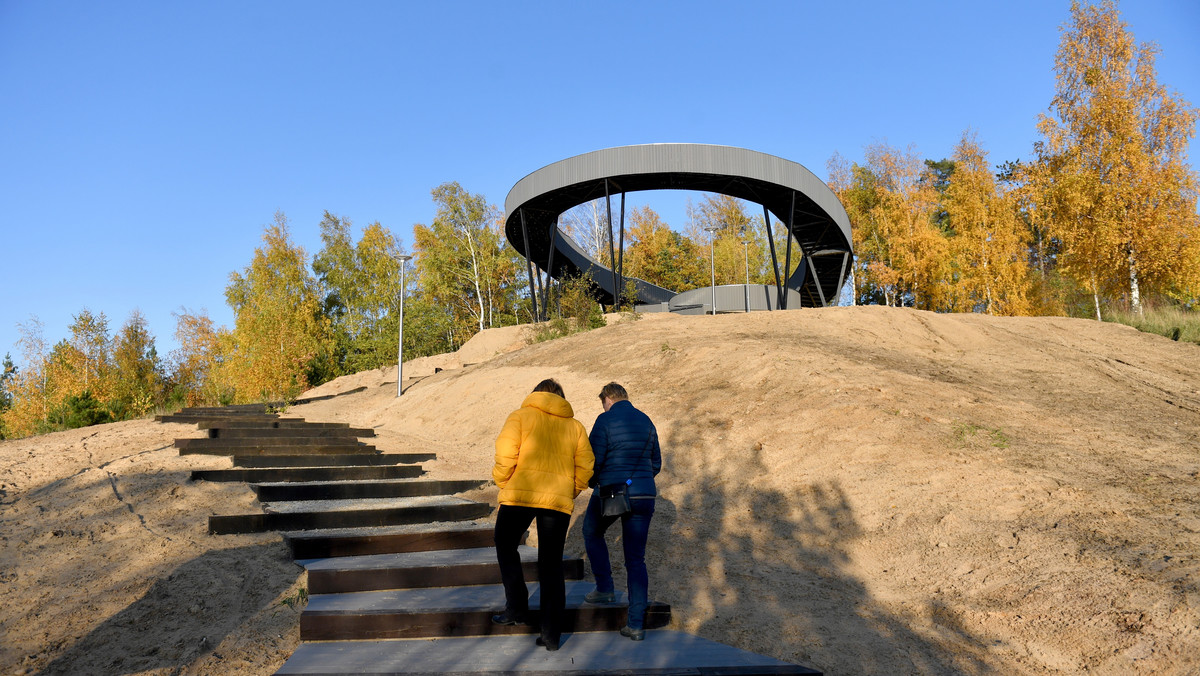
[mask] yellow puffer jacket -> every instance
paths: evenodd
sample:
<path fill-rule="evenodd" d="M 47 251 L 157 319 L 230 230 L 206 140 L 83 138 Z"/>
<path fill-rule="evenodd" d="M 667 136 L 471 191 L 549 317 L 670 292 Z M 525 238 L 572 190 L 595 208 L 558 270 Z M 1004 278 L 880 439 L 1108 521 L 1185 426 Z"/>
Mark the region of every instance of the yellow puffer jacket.
<path fill-rule="evenodd" d="M 593 473 L 594 457 L 584 425 L 573 418 L 573 409 L 565 399 L 549 392 L 534 392 L 526 397 L 520 409 L 509 415 L 495 443 L 496 452 L 493 479 L 500 488 L 499 501 L 501 505 L 523 506 L 549 509 L 571 514 L 576 496 L 586 487 Z"/>

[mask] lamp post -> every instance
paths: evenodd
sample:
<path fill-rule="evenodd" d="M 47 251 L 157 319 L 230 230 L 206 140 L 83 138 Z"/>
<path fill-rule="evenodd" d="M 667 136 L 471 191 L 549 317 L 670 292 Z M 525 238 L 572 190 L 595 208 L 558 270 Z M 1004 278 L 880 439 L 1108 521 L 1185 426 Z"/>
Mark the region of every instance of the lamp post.
<path fill-rule="evenodd" d="M 406 263 L 413 257 L 406 254 L 399 254 L 394 257 L 400 262 L 401 269 L 400 280 L 400 288 L 398 343 L 397 397 L 401 396 L 403 392 L 402 382 L 403 362 L 403 331 Z"/>
<path fill-rule="evenodd" d="M 749 313 L 749 283 L 748 260 L 748 248 L 749 240 L 745 237 L 745 233 L 743 231 L 743 241 L 745 256 L 745 283 L 744 287 L 745 295 L 745 311 Z"/>
<path fill-rule="evenodd" d="M 703 229 L 710 233 L 710 268 L 712 296 L 712 314 L 715 316 L 717 312 L 715 292 L 715 259 L 714 246 L 716 233 L 721 229 L 721 226 L 714 224 L 703 227 Z"/>

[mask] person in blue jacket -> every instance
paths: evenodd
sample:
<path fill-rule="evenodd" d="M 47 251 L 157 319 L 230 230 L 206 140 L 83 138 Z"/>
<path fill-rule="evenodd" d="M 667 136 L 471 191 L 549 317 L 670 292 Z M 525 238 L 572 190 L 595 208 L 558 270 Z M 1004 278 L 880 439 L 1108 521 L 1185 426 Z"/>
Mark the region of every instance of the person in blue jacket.
<path fill-rule="evenodd" d="M 656 485 L 654 478 L 660 471 L 662 462 L 657 430 L 649 417 L 629 403 L 626 389 L 617 383 L 609 383 L 601 390 L 600 398 L 605 412 L 598 416 L 589 437 L 595 458 L 594 473 L 588 484 L 593 487 L 626 483 L 633 511 L 621 516 L 603 516 L 599 491 L 594 490 L 586 509 L 583 530 L 586 553 L 596 580 L 596 588 L 584 597 L 588 603 L 610 603 L 616 600 L 608 549 L 604 537 L 606 530 L 619 518 L 622 524 L 622 538 L 627 576 L 629 603 L 627 625 L 620 630 L 620 634 L 638 642 L 645 637 L 644 616 L 648 603 L 648 574 L 644 558 L 650 522 L 655 510 Z"/>

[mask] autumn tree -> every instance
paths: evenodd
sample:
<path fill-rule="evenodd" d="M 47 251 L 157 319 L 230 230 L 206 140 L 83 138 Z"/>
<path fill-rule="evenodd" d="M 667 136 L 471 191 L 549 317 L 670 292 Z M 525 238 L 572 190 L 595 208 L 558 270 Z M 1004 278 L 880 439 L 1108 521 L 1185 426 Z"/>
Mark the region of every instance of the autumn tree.
<path fill-rule="evenodd" d="M 949 240 L 938 224 L 939 197 L 934 178 L 912 148 L 902 151 L 883 143 L 866 147 L 866 165 L 848 164 L 836 156 L 830 162 L 831 186 L 845 207 L 854 226 L 852 232 L 855 252 L 854 273 L 856 302 L 860 302 L 941 310 L 954 309 L 958 302 L 953 281 L 954 274 Z"/>
<path fill-rule="evenodd" d="M 357 243 L 353 242 L 351 221 L 337 217 L 326 211 L 320 225 L 324 247 L 314 258 L 313 268 L 325 294 L 323 311 L 331 322 L 335 343 L 336 376 L 395 363 L 397 356 L 398 311 L 400 287 L 400 263 L 396 257 L 402 252 L 400 244 L 387 228 L 376 222 L 366 227 Z"/>
<path fill-rule="evenodd" d="M 955 283 L 965 303 L 964 310 L 977 309 L 987 314 L 1016 315 L 1030 314 L 1030 273 L 1027 259 L 1028 233 L 1019 217 L 1015 200 L 1001 190 L 994 174 L 986 161 L 986 154 L 972 134 L 965 133 L 954 150 L 953 171 L 946 173 L 941 207 L 936 213 L 950 237 Z"/>
<path fill-rule="evenodd" d="M 65 347 L 56 346 L 57 363 L 66 371 L 60 373 L 63 389 L 72 394 L 90 391 L 102 400 L 109 395 L 109 374 L 110 340 L 108 320 L 103 312 L 95 314 L 85 307 L 79 314 L 75 315 L 69 329 L 72 335 Z"/>
<path fill-rule="evenodd" d="M 1065 28 L 1055 60 L 1056 92 L 1051 105 L 1052 115 L 1042 115 L 1038 126 L 1043 139 L 1035 145 L 1037 160 L 1026 179 L 1038 216 L 1062 246 L 1058 262 L 1061 269 L 1091 292 L 1096 318 L 1100 319 L 1101 297 L 1125 296 L 1134 312 L 1140 312 L 1142 295 L 1149 292 L 1186 300 L 1200 296 L 1200 238 L 1196 212 L 1197 176 L 1186 163 L 1188 141 L 1194 134 L 1198 110 L 1156 81 L 1154 45 L 1137 44 L 1112 0 L 1097 5 L 1071 4 L 1072 23 Z"/>
<path fill-rule="evenodd" d="M 7 384 L 12 403 L 7 410 L 0 412 L 0 423 L 4 428 L 6 436 L 11 438 L 27 436 L 36 432 L 46 418 L 50 407 L 47 363 L 49 354 L 44 334 L 44 324 L 35 316 L 31 316 L 27 322 L 18 322 L 17 327 L 20 337 L 16 344 L 22 354 L 23 366 L 10 376 Z"/>
<path fill-rule="evenodd" d="M 232 402 L 232 385 L 220 381 L 222 357 L 220 353 L 220 333 L 206 311 L 192 312 L 182 307 L 179 312 L 172 313 L 177 322 L 174 337 L 178 347 L 169 354 L 170 399 L 188 406 L 213 405 Z"/>
<path fill-rule="evenodd" d="M 143 314 L 135 309 L 120 329 L 112 344 L 113 382 L 110 407 L 118 419 L 144 415 L 161 399 L 163 384 L 162 371 L 153 336 Z"/>
<path fill-rule="evenodd" d="M 706 285 L 708 278 L 699 263 L 702 259 L 699 248 L 691 239 L 669 228 L 650 206 L 642 206 L 631 211 L 624 262 L 625 276 L 642 280 L 675 291 L 682 291 Z"/>
<path fill-rule="evenodd" d="M 277 211 L 273 223 L 265 227 L 262 246 L 256 249 L 249 265 L 240 273 L 231 273 L 226 298 L 235 315 L 234 328 L 221 342 L 222 361 L 218 369 L 221 378 L 233 385 L 237 401 L 287 400 L 321 379 L 319 374 L 332 372 L 333 347 L 328 324 L 322 312 L 322 299 L 317 281 L 309 272 L 306 251 L 291 241 L 286 215 Z"/>
<path fill-rule="evenodd" d="M 14 399 L 13 389 L 18 370 L 11 357 L 11 353 L 7 353 L 0 367 L 0 440 L 10 437 L 4 419 L 4 413 L 13 407 Z"/>
<path fill-rule="evenodd" d="M 451 350 L 455 348 L 475 333 L 486 328 L 516 322 L 519 295 L 527 284 L 521 283 L 527 273 L 521 266 L 526 263 L 504 240 L 500 212 L 481 195 L 469 193 L 455 182 L 440 185 L 431 192 L 437 209 L 431 225 L 414 224 L 414 251 L 419 293 L 433 305 L 446 307 L 450 321 L 449 332 Z"/>

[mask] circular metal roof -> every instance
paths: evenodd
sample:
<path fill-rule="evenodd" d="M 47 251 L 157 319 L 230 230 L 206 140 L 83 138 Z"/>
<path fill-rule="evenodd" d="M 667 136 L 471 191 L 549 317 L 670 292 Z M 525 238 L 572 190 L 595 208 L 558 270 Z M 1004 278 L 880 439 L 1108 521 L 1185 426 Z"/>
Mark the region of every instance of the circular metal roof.
<path fill-rule="evenodd" d="M 842 281 L 844 254 L 852 253 L 851 225 L 843 207 L 827 185 L 801 164 L 760 152 L 728 146 L 670 143 L 618 147 L 600 150 L 565 159 L 532 172 L 517 182 L 506 197 L 506 237 L 517 251 L 554 276 L 588 274 L 598 287 L 601 302 L 612 303 L 612 272 L 590 257 L 571 238 L 555 231 L 559 215 L 580 204 L 617 193 L 664 189 L 705 191 L 724 194 L 764 205 L 782 224 L 791 224 L 790 231 L 801 250 L 801 264 L 785 284 L 816 305 L 818 297 L 835 298 Z M 676 292 L 633 279 L 641 303 L 668 301 Z M 807 259 L 815 269 L 816 275 L 808 275 Z M 552 263 L 550 253 L 552 241 L 555 250 Z M 820 291 L 814 279 L 820 279 Z"/>

